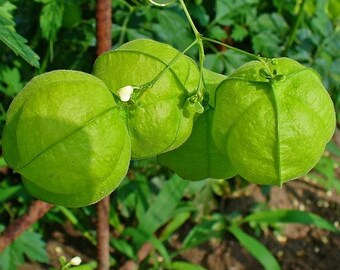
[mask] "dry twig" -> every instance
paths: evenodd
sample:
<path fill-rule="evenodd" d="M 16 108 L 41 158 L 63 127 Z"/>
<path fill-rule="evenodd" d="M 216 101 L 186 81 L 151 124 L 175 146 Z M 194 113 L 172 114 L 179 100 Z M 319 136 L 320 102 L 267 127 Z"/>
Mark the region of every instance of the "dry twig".
<path fill-rule="evenodd" d="M 0 238 L 0 253 L 10 244 L 33 224 L 48 212 L 54 205 L 38 200 L 32 203 L 27 213 L 23 216 L 17 219 L 11 224 L 9 225 Z"/>

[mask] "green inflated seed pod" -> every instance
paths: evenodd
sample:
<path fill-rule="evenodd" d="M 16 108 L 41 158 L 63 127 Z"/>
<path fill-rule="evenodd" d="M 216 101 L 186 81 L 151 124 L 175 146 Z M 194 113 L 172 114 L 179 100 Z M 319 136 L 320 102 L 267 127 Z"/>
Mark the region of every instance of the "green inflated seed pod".
<path fill-rule="evenodd" d="M 304 175 L 313 168 L 322 155 L 326 144 L 331 138 L 335 128 L 335 115 L 333 103 L 328 93 L 324 87 L 317 72 L 300 64 L 292 59 L 284 58 L 277 58 L 265 62 L 253 61 L 242 66 L 218 87 L 216 97 L 216 108 L 213 123 L 213 137 L 220 150 L 226 152 L 237 172 L 248 181 L 260 184 L 281 185 L 286 182 Z"/>
<path fill-rule="evenodd" d="M 220 82 L 226 79 L 228 77 L 204 69 L 204 78 L 206 90 L 209 97 L 209 103 L 204 113 L 194 122 L 194 126 L 191 135 L 185 143 L 176 149 L 158 156 L 158 162 L 172 169 L 181 177 L 188 180 L 200 180 L 210 178 L 220 179 L 233 177 L 236 173 L 227 155 L 217 149 L 211 133 L 213 116 L 214 115 L 215 91 Z"/>
<path fill-rule="evenodd" d="M 125 175 L 129 164 L 131 147 L 127 129 L 119 114 L 119 109 L 106 85 L 96 77 L 81 72 L 60 70 L 43 74 L 33 78 L 15 98 L 8 111 L 3 137 L 3 149 L 5 160 L 14 170 L 22 175 L 24 185 L 31 194 L 40 199 L 51 203 L 68 207 L 78 207 L 94 203 L 111 193 L 118 185 Z"/>
<path fill-rule="evenodd" d="M 128 43 L 113 51 L 108 52 L 102 55 L 96 60 L 94 68 L 94 75 L 101 79 L 116 96 L 120 98 L 119 105 L 125 109 L 125 116 L 132 144 L 132 158 L 137 159 L 154 156 L 174 149 L 181 145 L 190 135 L 195 114 L 200 111 L 200 95 L 197 89 L 199 77 L 197 66 L 192 60 L 169 45 L 150 40 L 139 39 Z M 167 68 L 174 58 L 178 59 L 168 70 Z M 159 80 L 154 80 L 157 76 Z"/>

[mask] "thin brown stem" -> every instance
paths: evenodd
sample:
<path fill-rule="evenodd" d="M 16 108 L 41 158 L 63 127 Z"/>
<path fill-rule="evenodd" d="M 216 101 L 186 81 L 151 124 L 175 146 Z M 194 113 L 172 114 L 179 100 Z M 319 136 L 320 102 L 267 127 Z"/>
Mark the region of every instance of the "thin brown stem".
<path fill-rule="evenodd" d="M 110 258 L 109 245 L 110 233 L 109 220 L 110 204 L 110 200 L 109 196 L 97 203 L 97 250 L 98 270 L 109 270 L 110 266 Z M 112 10 L 111 5 L 111 0 L 97 0 L 96 10 L 97 48 L 97 56 L 111 49 L 112 44 L 111 31 L 111 14 Z"/>
<path fill-rule="evenodd" d="M 110 201 L 110 197 L 108 196 L 97 203 L 97 250 L 98 270 L 109 270 L 110 266 L 110 257 L 109 246 L 110 232 L 109 221 Z"/>
<path fill-rule="evenodd" d="M 7 228 L 0 237 L 0 253 L 10 244 L 18 237 L 23 233 L 33 224 L 46 214 L 54 205 L 38 200 L 32 203 L 25 215 L 17 219 L 11 224 Z"/>
<path fill-rule="evenodd" d="M 97 42 L 97 56 L 111 49 L 112 44 L 111 35 L 111 21 L 112 17 L 111 14 L 112 10 L 111 5 L 111 1 L 109 0 L 97 0 L 96 11 L 96 20 Z"/>

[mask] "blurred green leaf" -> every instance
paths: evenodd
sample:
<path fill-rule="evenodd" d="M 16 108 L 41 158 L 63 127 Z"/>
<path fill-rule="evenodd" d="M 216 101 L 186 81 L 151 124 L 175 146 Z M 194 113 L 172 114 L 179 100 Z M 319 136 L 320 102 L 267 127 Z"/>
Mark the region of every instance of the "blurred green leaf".
<path fill-rule="evenodd" d="M 78 219 L 73 213 L 71 210 L 65 207 L 61 206 L 56 206 L 56 208 L 62 212 L 65 216 L 73 225 L 77 225 L 79 221 L 78 220 Z"/>
<path fill-rule="evenodd" d="M 162 256 L 166 262 L 170 262 L 170 256 L 166 248 L 162 242 L 154 236 L 146 233 L 138 229 L 137 229 L 130 227 L 125 230 L 124 231 L 121 236 L 129 236 L 133 238 L 134 246 L 134 251 L 137 253 L 139 249 L 140 249 L 142 245 L 149 242 L 150 243 L 155 247 Z"/>
<path fill-rule="evenodd" d="M 253 49 L 255 53 L 263 55 L 267 57 L 276 57 L 280 55 L 281 50 L 279 45 L 281 41 L 281 39 L 273 33 L 269 31 L 262 31 L 252 37 L 252 39 Z"/>
<path fill-rule="evenodd" d="M 0 168 L 3 167 L 7 167 L 8 166 L 3 156 L 0 156 Z"/>
<path fill-rule="evenodd" d="M 284 223 L 297 223 L 309 225 L 313 225 L 320 228 L 334 232 L 340 232 L 334 226 L 324 219 L 317 215 L 309 212 L 302 211 L 296 210 L 291 210 L 277 209 L 275 210 L 265 211 L 254 213 L 244 218 L 242 222 L 261 222 L 270 223 L 270 224 L 279 222 Z"/>
<path fill-rule="evenodd" d="M 170 268 L 168 269 L 175 270 L 205 270 L 207 269 L 203 267 L 192 263 L 179 261 L 175 261 L 170 264 Z"/>
<path fill-rule="evenodd" d="M 335 155 L 338 157 L 340 157 L 340 149 L 339 147 L 335 142 L 331 141 L 327 144 L 326 149 L 326 150 Z"/>
<path fill-rule="evenodd" d="M 139 222 L 138 230 L 140 230 L 150 235 L 167 222 L 171 218 L 176 207 L 180 202 L 185 190 L 189 183 L 176 175 L 168 180 L 164 188 L 160 192 L 153 202 L 151 203 L 150 207 L 147 211 L 143 217 Z"/>
<path fill-rule="evenodd" d="M 63 12 L 64 6 L 62 2 L 63 1 L 54 0 L 51 0 L 47 1 L 43 1 L 45 4 L 40 15 L 40 25 L 42 30 L 42 34 L 44 38 L 53 43 L 56 39 L 58 31 L 62 24 Z"/>
<path fill-rule="evenodd" d="M 215 26 L 211 28 L 209 32 L 209 37 L 214 39 L 221 40 L 226 39 L 228 37 L 227 33 L 222 27 L 218 26 Z"/>
<path fill-rule="evenodd" d="M 152 235 L 149 239 L 149 240 L 156 249 L 160 254 L 166 263 L 170 263 L 171 260 L 170 255 L 167 249 L 163 243 L 156 237 Z"/>
<path fill-rule="evenodd" d="M 207 54 L 205 57 L 204 67 L 212 71 L 217 72 L 219 73 L 223 71 L 224 68 L 223 61 L 221 61 L 221 60 L 223 56 L 221 54 L 217 54 L 217 53 L 215 54 Z"/>
<path fill-rule="evenodd" d="M 234 22 L 233 18 L 236 17 L 243 17 L 252 16 L 252 12 L 251 11 L 253 6 L 254 6 L 260 1 L 256 0 L 239 0 L 235 1 L 223 0 L 216 0 L 216 17 L 214 18 L 214 22 L 215 22 L 222 25 L 230 25 Z"/>
<path fill-rule="evenodd" d="M 325 156 L 323 156 L 319 161 L 314 168 L 314 169 L 322 175 L 320 178 L 319 176 L 312 173 L 308 174 L 312 176 L 315 175 L 313 178 L 315 179 L 321 184 L 328 190 L 331 190 L 334 186 L 340 193 L 340 191 L 337 186 L 337 183 L 339 186 L 340 182 L 337 178 L 335 171 L 335 163 L 336 163 L 333 158 Z"/>
<path fill-rule="evenodd" d="M 190 212 L 183 212 L 176 215 L 171 222 L 168 223 L 162 232 L 161 236 L 158 238 L 163 241 L 167 239 L 178 229 L 190 218 L 191 214 Z"/>
<path fill-rule="evenodd" d="M 191 31 L 189 27 L 190 27 L 188 23 L 185 18 L 180 15 L 181 13 L 168 9 L 162 9 L 157 12 L 157 17 L 159 24 L 153 24 L 152 28 L 162 41 L 164 41 L 172 45 L 180 50 L 184 50 L 188 45 L 192 43 L 194 36 Z"/>
<path fill-rule="evenodd" d="M 212 238 L 219 238 L 223 235 L 225 228 L 226 225 L 224 216 L 220 214 L 216 214 L 209 218 L 208 218 L 192 228 L 183 241 L 181 249 L 189 249 L 199 245 L 207 241 Z"/>
<path fill-rule="evenodd" d="M 10 67 L 0 65 L 0 82 L 6 85 L 3 88 L 0 83 L 0 92 L 2 92 L 8 96 L 13 97 L 17 94 L 22 90 L 24 85 L 23 84 L 21 80 L 20 71 L 16 68 L 8 68 Z"/>
<path fill-rule="evenodd" d="M 134 251 L 132 246 L 127 242 L 124 240 L 118 239 L 114 239 L 116 238 L 111 237 L 110 242 L 113 247 L 120 252 L 129 258 L 135 260 L 137 260 L 137 255 Z"/>
<path fill-rule="evenodd" d="M 0 255 L 0 262 L 1 270 L 16 270 L 18 266 L 25 262 L 25 256 L 27 256 L 30 260 L 38 262 L 46 263 L 50 262 L 45 248 L 45 243 L 41 240 L 41 236 L 34 232 L 26 231 L 20 236 L 3 251 Z"/>
<path fill-rule="evenodd" d="M 236 41 L 240 42 L 240 41 L 244 40 L 244 38 L 248 35 L 248 31 L 247 30 L 244 26 L 236 24 L 233 29 L 232 32 L 231 38 Z"/>
<path fill-rule="evenodd" d="M 15 186 L 11 186 L 3 188 L 0 187 L 0 203 L 4 203 L 5 201 L 10 199 L 17 195 L 19 192 L 23 190 L 23 186 L 21 185 L 17 185 Z"/>
<path fill-rule="evenodd" d="M 74 266 L 70 269 L 75 270 L 93 270 L 97 269 L 97 262 L 93 261 L 79 266 Z"/>
<path fill-rule="evenodd" d="M 264 268 L 266 270 L 279 270 L 281 269 L 279 264 L 275 258 L 265 246 L 260 242 L 254 238 L 247 234 L 238 227 L 234 225 L 230 227 L 229 226 L 229 231 L 235 236 L 244 248 L 248 250 L 250 254 L 258 260 Z"/>

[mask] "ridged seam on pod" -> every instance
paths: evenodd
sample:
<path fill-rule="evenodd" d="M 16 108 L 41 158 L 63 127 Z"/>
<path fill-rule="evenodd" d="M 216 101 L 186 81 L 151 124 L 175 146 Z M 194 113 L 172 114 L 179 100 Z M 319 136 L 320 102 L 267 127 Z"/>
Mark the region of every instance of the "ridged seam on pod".
<path fill-rule="evenodd" d="M 131 147 L 127 129 L 124 122 L 120 119 L 118 107 L 104 83 L 94 76 L 82 72 L 61 70 L 47 73 L 37 76 L 28 83 L 23 90 L 13 101 L 8 111 L 6 124 L 3 136 L 3 144 L 4 156 L 9 165 L 22 175 L 24 184 L 27 189 L 33 196 L 48 202 L 69 207 L 78 207 L 93 203 L 106 196 L 114 190 L 126 174 L 130 159 Z"/>
<path fill-rule="evenodd" d="M 196 97 L 199 75 L 198 68 L 192 60 L 177 50 L 166 44 L 150 40 L 139 39 L 125 44 L 117 49 L 104 54 L 97 59 L 94 66 L 94 75 L 103 80 L 110 90 L 118 96 L 118 91 L 127 85 L 136 87 L 131 97 L 131 102 L 122 105 L 126 111 L 128 128 L 132 144 L 132 158 L 137 159 L 154 156 L 169 151 L 178 147 L 188 138 L 191 132 L 195 114 L 202 111 L 197 104 L 201 101 Z M 161 75 L 158 80 L 154 81 L 160 73 Z M 171 64 L 174 58 L 178 60 Z"/>
<path fill-rule="evenodd" d="M 317 163 L 324 151 L 326 143 L 330 140 L 335 128 L 335 115 L 333 103 L 316 72 L 303 66 L 294 60 L 286 58 L 278 58 L 267 62 L 265 67 L 260 61 L 249 62 L 238 69 L 222 83 L 217 90 L 216 99 L 216 108 L 213 123 L 213 138 L 221 151 L 226 151 L 237 172 L 247 180 L 254 183 L 280 185 L 285 182 L 299 177 L 307 173 Z"/>

